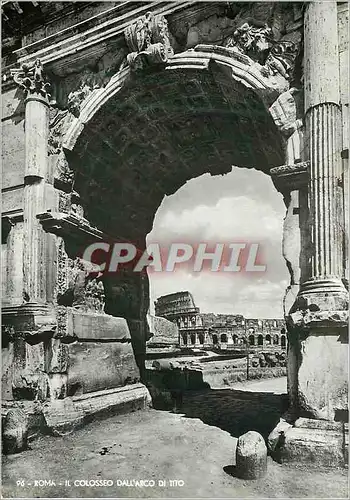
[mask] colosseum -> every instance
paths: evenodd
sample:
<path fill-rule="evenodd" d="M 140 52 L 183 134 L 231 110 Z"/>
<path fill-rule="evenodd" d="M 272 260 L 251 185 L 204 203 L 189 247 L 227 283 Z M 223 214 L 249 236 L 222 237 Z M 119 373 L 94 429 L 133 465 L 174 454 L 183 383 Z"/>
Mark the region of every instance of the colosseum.
<path fill-rule="evenodd" d="M 287 341 L 285 323 L 280 319 L 245 318 L 241 315 L 225 314 L 201 313 L 195 302 L 191 293 L 187 291 L 182 291 L 159 297 L 155 303 L 155 312 L 156 316 L 162 317 L 176 324 L 179 331 L 179 347 L 194 347 L 198 348 L 217 347 L 221 349 L 237 349 L 247 346 L 262 348 L 286 349 Z"/>

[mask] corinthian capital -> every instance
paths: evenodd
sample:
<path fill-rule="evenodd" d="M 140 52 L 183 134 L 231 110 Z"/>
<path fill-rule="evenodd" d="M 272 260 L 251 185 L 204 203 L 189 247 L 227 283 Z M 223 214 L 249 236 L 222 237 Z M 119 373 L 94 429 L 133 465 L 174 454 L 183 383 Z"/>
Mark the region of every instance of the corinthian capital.
<path fill-rule="evenodd" d="M 51 86 L 44 72 L 43 66 L 39 58 L 33 64 L 29 65 L 27 64 L 23 64 L 20 69 L 11 70 L 11 73 L 15 82 L 17 83 L 20 88 L 22 88 L 26 95 L 26 97 L 33 95 L 39 95 L 46 99 L 50 100 L 51 94 Z"/>

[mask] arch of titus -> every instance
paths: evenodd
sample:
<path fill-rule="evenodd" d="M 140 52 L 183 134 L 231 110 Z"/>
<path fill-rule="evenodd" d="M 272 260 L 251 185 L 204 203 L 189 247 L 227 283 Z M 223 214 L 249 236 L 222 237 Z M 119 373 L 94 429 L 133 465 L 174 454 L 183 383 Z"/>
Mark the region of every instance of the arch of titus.
<path fill-rule="evenodd" d="M 127 2 L 3 2 L 3 203 L 2 222 L 3 306 L 2 333 L 4 410 L 21 408 L 28 416 L 30 434 L 44 426 L 57 434 L 72 429 L 105 409 L 124 407 L 137 408 L 149 403 L 149 394 L 144 382 L 145 343 L 150 334 L 146 319 L 149 303 L 147 275 L 128 272 L 106 275 L 80 257 L 88 244 L 98 241 L 133 241 L 142 250 L 163 196 L 172 194 L 188 180 L 209 171 L 212 175 L 228 173 L 233 165 L 261 170 L 269 176 L 287 204 L 282 247 L 291 278 L 284 301 L 288 336 L 288 386 L 290 409 L 271 434 L 269 444 L 286 460 L 315 460 L 315 453 L 336 465 L 343 462 L 347 408 L 348 305 L 346 200 L 348 175 L 347 3 L 331 1 L 319 2 Z"/>

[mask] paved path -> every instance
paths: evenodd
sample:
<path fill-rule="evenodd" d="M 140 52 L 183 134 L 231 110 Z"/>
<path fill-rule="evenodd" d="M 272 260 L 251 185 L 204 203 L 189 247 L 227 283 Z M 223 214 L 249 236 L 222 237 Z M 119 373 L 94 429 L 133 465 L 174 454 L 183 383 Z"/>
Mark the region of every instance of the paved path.
<path fill-rule="evenodd" d="M 32 449 L 17 455 L 5 457 L 2 473 L 2 498 L 9 498 L 68 498 L 222 498 L 347 498 L 347 475 L 339 471 L 325 472 L 276 464 L 269 459 L 267 477 L 257 481 L 243 481 L 228 474 L 226 467 L 234 465 L 236 439 L 218 428 L 206 425 L 198 419 L 156 410 L 146 410 L 95 422 L 66 437 L 43 437 L 32 443 Z M 87 481 L 92 480 L 108 480 L 112 482 L 111 486 L 76 486 L 74 481 Z M 129 486 L 133 480 L 143 480 L 154 481 L 154 486 Z M 41 486 L 34 481 L 55 480 L 55 486 Z M 68 479 L 70 486 L 63 486 Z M 177 479 L 180 483 L 169 483 Z"/>
<path fill-rule="evenodd" d="M 246 382 L 238 382 L 232 385 L 231 388 L 236 389 L 253 392 L 260 392 L 264 393 L 269 392 L 276 394 L 287 394 L 287 377 L 279 377 L 277 378 L 266 379 L 258 380 L 254 380 Z"/>

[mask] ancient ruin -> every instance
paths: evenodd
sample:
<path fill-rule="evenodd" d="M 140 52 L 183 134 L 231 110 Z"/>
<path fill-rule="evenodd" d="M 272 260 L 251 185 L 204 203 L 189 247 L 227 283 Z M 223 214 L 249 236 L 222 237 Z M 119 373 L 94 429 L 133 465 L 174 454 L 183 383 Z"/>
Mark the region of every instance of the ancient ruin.
<path fill-rule="evenodd" d="M 165 194 L 172 194 L 188 180 L 208 172 L 213 175 L 228 173 L 233 165 L 260 170 L 270 176 L 286 204 L 282 251 L 291 275 L 284 302 L 288 344 L 288 378 L 289 410 L 270 440 L 270 447 L 289 461 L 313 460 L 316 448 L 319 463 L 344 464 L 344 445 L 348 414 L 348 228 L 347 224 L 348 200 L 348 4 L 331 0 L 324 2 L 38 2 L 2 2 L 3 40 L 2 64 L 3 124 L 3 179 L 2 232 L 3 296 L 2 313 L 3 398 L 5 412 L 18 409 L 28 417 L 29 435 L 34 435 L 44 427 L 59 435 L 73 429 L 100 412 L 122 404 L 141 409 L 150 401 L 144 377 L 146 342 L 150 334 L 147 320 L 149 289 L 147 273 L 127 272 L 104 275 L 100 268 L 81 259 L 85 247 L 94 241 L 132 241 L 142 252 L 156 212 Z"/>
<path fill-rule="evenodd" d="M 221 349 L 242 347 L 246 344 L 258 347 L 270 347 L 276 349 L 286 349 L 287 343 L 285 322 L 280 319 L 247 319 L 240 315 L 232 315 L 201 313 L 199 308 L 195 304 L 193 296 L 190 292 L 176 292 L 159 298 L 155 304 L 155 316 L 167 319 L 176 325 L 179 331 L 178 340 L 180 346 L 190 346 L 203 348 L 211 346 L 217 346 Z"/>

